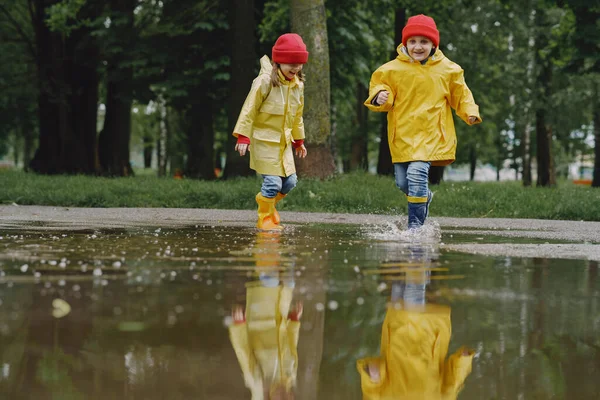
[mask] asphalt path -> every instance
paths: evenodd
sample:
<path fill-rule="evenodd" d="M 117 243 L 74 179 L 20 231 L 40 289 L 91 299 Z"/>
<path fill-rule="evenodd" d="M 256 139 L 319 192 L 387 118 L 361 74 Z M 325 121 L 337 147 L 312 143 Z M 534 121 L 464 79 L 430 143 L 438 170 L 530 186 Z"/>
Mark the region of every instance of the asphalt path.
<path fill-rule="evenodd" d="M 464 218 L 430 217 L 431 221 L 440 226 L 443 243 L 445 237 L 460 234 L 474 236 L 476 240 L 463 243 L 441 244 L 444 249 L 468 253 L 501 256 L 577 259 L 600 261 L 600 222 L 488 218 Z M 179 227 L 209 224 L 216 225 L 253 227 L 256 220 L 256 212 L 248 210 L 194 209 L 170 208 L 84 208 L 6 205 L 0 207 L 0 233 L 18 230 L 52 231 L 115 228 L 156 227 Z M 313 224 L 318 223 L 368 225 L 384 225 L 392 220 L 401 220 L 401 216 L 370 214 L 313 213 L 281 211 L 281 219 L 288 224 Z M 478 242 L 482 238 L 486 238 L 485 243 Z"/>

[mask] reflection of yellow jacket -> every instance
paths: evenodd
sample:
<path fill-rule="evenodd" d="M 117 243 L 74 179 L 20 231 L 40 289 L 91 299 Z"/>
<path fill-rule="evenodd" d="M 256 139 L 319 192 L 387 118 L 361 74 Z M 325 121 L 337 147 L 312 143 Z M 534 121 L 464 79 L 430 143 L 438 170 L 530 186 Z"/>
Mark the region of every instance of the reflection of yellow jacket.
<path fill-rule="evenodd" d="M 304 105 L 303 84 L 296 75 L 292 81 L 288 81 L 280 74 L 281 86 L 273 87 L 271 81 L 272 64 L 266 55 L 260 59 L 261 69 L 259 75 L 254 81 L 240 113 L 233 135 L 241 134 L 250 138 L 251 143 L 250 154 L 250 167 L 260 174 L 283 176 L 288 176 L 296 172 L 291 144 L 292 139 L 302 141 L 305 137 L 302 113 Z"/>
<path fill-rule="evenodd" d="M 468 123 L 468 116 L 477 116 L 480 123 L 479 111 L 471 92 L 465 83 L 461 67 L 451 61 L 438 49 L 432 57 L 423 65 L 415 61 L 403 51 L 404 46 L 400 44 L 397 58 L 379 67 L 372 75 L 368 98 L 364 104 L 372 111 L 388 112 L 388 139 L 393 163 L 416 161 L 431 161 L 433 165 L 447 165 L 454 161 L 457 141 L 451 108 L 455 109 L 459 117 Z M 373 98 L 382 90 L 389 91 L 388 101 L 380 106 L 372 105 Z"/>
<path fill-rule="evenodd" d="M 426 305 L 424 309 L 417 312 L 404 309 L 398 309 L 391 305 L 387 312 L 382 329 L 381 356 L 357 360 L 357 367 L 361 377 L 361 384 L 364 400 L 398 400 L 402 399 L 445 400 L 456 399 L 466 377 L 470 374 L 473 355 L 473 351 L 468 351 L 468 355 L 462 355 L 466 348 L 461 348 L 445 361 L 451 334 L 450 307 L 438 305 Z M 370 362 L 379 365 L 380 377 L 378 384 L 372 381 L 366 368 Z"/>
<path fill-rule="evenodd" d="M 263 400 L 263 384 L 278 383 L 289 389 L 295 385 L 298 358 L 297 350 L 300 322 L 287 320 L 292 296 L 292 288 L 280 286 L 270 288 L 261 286 L 257 281 L 248 284 L 246 300 L 246 324 L 232 324 L 229 329 L 230 338 L 244 376 L 245 384 L 251 391 L 253 400 Z"/>

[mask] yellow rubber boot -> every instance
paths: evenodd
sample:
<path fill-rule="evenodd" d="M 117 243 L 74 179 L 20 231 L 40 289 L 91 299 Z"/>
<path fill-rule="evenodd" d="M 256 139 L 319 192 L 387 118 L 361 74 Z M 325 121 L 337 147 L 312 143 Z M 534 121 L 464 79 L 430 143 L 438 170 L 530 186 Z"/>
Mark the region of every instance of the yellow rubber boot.
<path fill-rule="evenodd" d="M 281 193 L 278 193 L 275 198 L 274 208 L 273 219 L 274 222 L 279 225 L 280 223 L 280 216 L 276 208 L 277 203 L 287 196 L 286 195 Z"/>
<path fill-rule="evenodd" d="M 274 222 L 275 198 L 268 198 L 264 197 L 260 192 L 256 196 L 256 201 L 258 204 L 258 217 L 257 228 L 263 230 L 281 230 L 284 228 Z"/>

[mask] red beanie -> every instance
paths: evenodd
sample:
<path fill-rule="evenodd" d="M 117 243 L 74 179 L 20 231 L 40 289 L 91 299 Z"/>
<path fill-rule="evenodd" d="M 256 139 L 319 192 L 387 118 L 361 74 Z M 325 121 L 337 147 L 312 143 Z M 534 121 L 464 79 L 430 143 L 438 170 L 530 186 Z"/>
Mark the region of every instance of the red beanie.
<path fill-rule="evenodd" d="M 433 18 L 421 14 L 409 18 L 406 25 L 403 29 L 402 34 L 402 43 L 406 46 L 407 41 L 410 37 L 417 36 L 423 36 L 428 38 L 432 41 L 434 46 L 438 48 L 440 39 L 436 24 Z"/>
<path fill-rule="evenodd" d="M 280 36 L 275 43 L 272 49 L 272 61 L 273 61 L 279 64 L 305 64 L 308 60 L 308 54 L 306 47 L 302 39 L 298 34 L 292 33 L 288 33 Z"/>

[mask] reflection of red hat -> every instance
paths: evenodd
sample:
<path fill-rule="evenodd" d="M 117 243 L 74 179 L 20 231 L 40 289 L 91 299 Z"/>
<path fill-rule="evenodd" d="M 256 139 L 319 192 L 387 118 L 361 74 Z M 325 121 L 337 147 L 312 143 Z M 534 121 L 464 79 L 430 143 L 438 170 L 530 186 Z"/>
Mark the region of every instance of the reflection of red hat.
<path fill-rule="evenodd" d="M 436 24 L 433 18 L 421 14 L 409 18 L 402 32 L 402 42 L 406 47 L 406 43 L 409 38 L 415 36 L 423 36 L 429 38 L 433 43 L 435 47 L 438 47 L 440 39 Z"/>
<path fill-rule="evenodd" d="M 298 34 L 291 33 L 280 35 L 272 49 L 272 61 L 273 61 L 279 64 L 305 64 L 308 60 L 308 53 L 305 45 L 302 39 Z"/>

